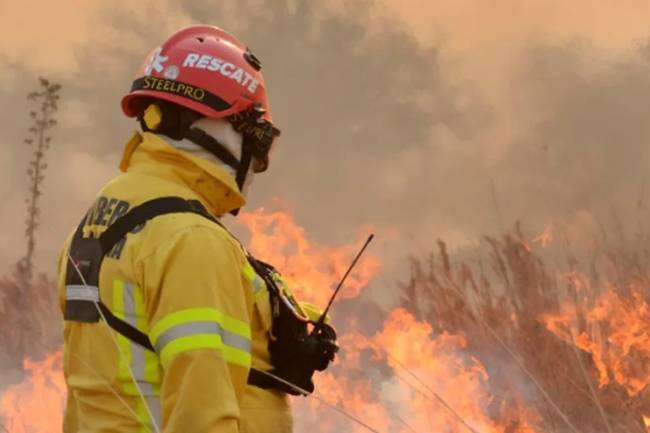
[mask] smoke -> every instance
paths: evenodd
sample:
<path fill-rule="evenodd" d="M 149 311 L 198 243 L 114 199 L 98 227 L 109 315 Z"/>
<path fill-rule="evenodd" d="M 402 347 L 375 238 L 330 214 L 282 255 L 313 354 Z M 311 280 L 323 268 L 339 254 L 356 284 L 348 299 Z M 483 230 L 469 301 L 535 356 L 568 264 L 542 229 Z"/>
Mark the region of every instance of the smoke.
<path fill-rule="evenodd" d="M 432 5 L 427 2 L 263 0 L 208 2 L 147 1 L 114 5 L 70 0 L 49 5 L 34 1 L 0 5 L 2 36 L 0 44 L 0 104 L 1 231 L 5 247 L 0 250 L 1 265 L 8 268 L 20 255 L 28 148 L 20 144 L 28 124 L 26 95 L 41 74 L 63 83 L 63 101 L 49 159 L 37 262 L 42 270 L 52 273 L 56 251 L 68 231 L 77 222 L 101 185 L 115 173 L 122 146 L 136 124 L 119 113 L 119 101 L 145 54 L 179 26 L 201 22 L 216 24 L 238 33 L 263 61 L 274 118 L 284 132 L 269 172 L 256 179 L 248 207 L 268 205 L 275 196 L 294 209 L 298 222 L 319 240 L 337 243 L 353 239 L 361 226 L 373 225 L 383 241 L 380 246 L 389 263 L 413 251 L 427 251 L 438 237 L 463 245 L 482 232 L 494 231 L 520 218 L 536 228 L 556 219 L 584 221 L 586 215 L 606 214 L 614 206 L 623 214 L 644 202 L 647 129 L 645 110 L 648 94 L 647 53 L 642 42 L 648 36 L 636 6 L 586 7 L 582 2 L 531 4 L 524 7 L 509 1 L 486 9 L 476 4 Z"/>
<path fill-rule="evenodd" d="M 116 173 L 121 150 L 136 123 L 120 114 L 119 101 L 147 52 L 180 26 L 203 22 L 222 26 L 244 39 L 263 61 L 274 118 L 283 133 L 269 172 L 256 178 L 248 208 L 273 205 L 275 196 L 294 211 L 297 221 L 318 243 L 350 244 L 362 227 L 373 226 L 384 265 L 372 292 L 389 285 L 383 296 L 395 295 L 394 282 L 403 275 L 390 266 L 411 253 L 429 252 L 440 237 L 454 246 L 471 244 L 478 234 L 498 231 L 519 219 L 540 230 L 550 221 L 576 239 L 615 213 L 626 226 L 647 213 L 648 103 L 650 96 L 648 2 L 627 0 L 616 4 L 554 0 L 542 2 L 432 2 L 421 0 L 323 0 L 227 0 L 220 2 L 174 2 L 170 0 L 107 3 L 96 1 L 0 2 L 0 240 L 0 272 L 6 271 L 23 255 L 28 149 L 22 142 L 29 124 L 27 95 L 41 74 L 63 85 L 62 102 L 48 160 L 36 263 L 42 271 L 53 275 L 58 248 L 89 205 L 99 188 Z M 342 302 L 335 313 L 341 318 L 366 313 L 359 327 L 364 331 L 381 327 L 382 310 L 364 298 L 356 304 Z M 398 384 L 387 378 L 382 394 L 390 404 Z M 494 355 L 485 361 L 488 371 L 503 361 Z"/>
<path fill-rule="evenodd" d="M 526 98 L 536 110 L 536 115 L 526 135 L 516 141 L 512 151 L 500 164 L 500 168 L 511 176 L 517 175 L 519 179 L 518 195 L 523 195 L 524 191 L 542 200 L 529 202 L 528 214 L 551 213 L 558 217 L 582 209 L 601 211 L 620 206 L 622 212 L 633 210 L 646 200 L 645 186 L 647 179 L 649 125 L 647 104 L 650 99 L 650 66 L 641 46 L 630 55 L 612 60 L 595 59 L 590 49 L 572 45 L 559 47 L 539 46 L 529 49 L 525 54 L 525 66 L 519 74 L 518 80 L 535 83 L 526 87 Z M 519 176 L 524 171 L 515 167 L 525 168 L 528 174 Z"/>

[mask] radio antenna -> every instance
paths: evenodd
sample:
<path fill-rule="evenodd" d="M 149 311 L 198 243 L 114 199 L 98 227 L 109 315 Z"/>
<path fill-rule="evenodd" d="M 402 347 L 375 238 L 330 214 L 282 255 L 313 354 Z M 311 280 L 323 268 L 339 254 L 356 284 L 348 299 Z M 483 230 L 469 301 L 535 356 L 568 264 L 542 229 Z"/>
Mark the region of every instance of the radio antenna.
<path fill-rule="evenodd" d="M 359 259 L 366 249 L 369 244 L 374 238 L 374 234 L 370 234 L 363 246 L 357 254 L 356 256 L 338 284 L 325 309 L 317 322 L 316 326 L 323 324 L 329 310 L 348 276 L 357 263 Z"/>

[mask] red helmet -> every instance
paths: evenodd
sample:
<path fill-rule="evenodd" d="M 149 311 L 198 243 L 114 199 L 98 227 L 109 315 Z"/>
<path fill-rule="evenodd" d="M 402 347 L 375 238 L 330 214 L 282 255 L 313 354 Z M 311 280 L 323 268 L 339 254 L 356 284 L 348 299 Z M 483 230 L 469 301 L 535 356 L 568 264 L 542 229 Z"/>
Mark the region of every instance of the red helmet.
<path fill-rule="evenodd" d="M 225 118 L 245 111 L 255 106 L 262 118 L 270 123 L 271 119 L 264 80 L 260 72 L 261 64 L 248 48 L 232 35 L 215 26 L 196 25 L 180 30 L 152 52 L 140 69 L 130 91 L 122 100 L 122 109 L 127 116 L 134 117 L 143 111 L 146 99 L 155 98 L 169 101 L 197 112 L 207 117 L 216 118 Z"/>

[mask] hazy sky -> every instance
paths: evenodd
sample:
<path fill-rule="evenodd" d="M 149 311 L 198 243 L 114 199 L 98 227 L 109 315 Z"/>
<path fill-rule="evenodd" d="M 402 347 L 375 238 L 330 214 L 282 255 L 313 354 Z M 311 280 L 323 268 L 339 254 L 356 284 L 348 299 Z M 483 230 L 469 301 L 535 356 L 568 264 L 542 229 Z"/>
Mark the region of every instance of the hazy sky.
<path fill-rule="evenodd" d="M 193 23 L 217 24 L 239 35 L 262 59 L 276 121 L 284 132 L 269 172 L 255 180 L 249 207 L 272 206 L 275 196 L 295 211 L 298 222 L 319 241 L 338 243 L 353 239 L 361 226 L 373 225 L 380 236 L 382 254 L 389 259 L 428 249 L 438 237 L 462 244 L 520 219 L 536 231 L 549 221 L 562 222 L 575 231 L 594 225 L 594 218 L 614 208 L 626 217 L 646 202 L 650 95 L 649 1 L 550 0 L 446 1 L 403 0 L 349 1 L 228 0 L 217 2 L 164 0 L 131 2 L 0 0 L 0 240 L 0 270 L 8 268 L 22 255 L 29 149 L 21 143 L 28 127 L 28 104 L 24 96 L 35 87 L 39 74 L 56 80 L 64 86 L 59 121 L 50 151 L 37 262 L 43 271 L 52 271 L 55 252 L 68 231 L 79 219 L 100 186 L 115 173 L 121 150 L 135 124 L 121 115 L 118 104 L 146 53 L 179 27 Z"/>

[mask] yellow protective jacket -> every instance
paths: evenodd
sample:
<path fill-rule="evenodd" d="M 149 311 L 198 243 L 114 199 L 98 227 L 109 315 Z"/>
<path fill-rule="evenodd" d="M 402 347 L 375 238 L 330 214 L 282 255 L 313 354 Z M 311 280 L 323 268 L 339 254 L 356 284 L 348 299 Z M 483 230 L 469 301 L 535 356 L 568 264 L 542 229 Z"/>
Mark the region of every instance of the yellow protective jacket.
<path fill-rule="evenodd" d="M 148 335 L 156 349 L 154 353 L 116 333 L 102 321 L 96 323 L 66 322 L 64 330 L 64 373 L 69 392 L 63 428 L 64 433 L 128 433 L 153 432 L 152 417 L 163 433 L 282 433 L 291 431 L 292 423 L 287 396 L 280 392 L 247 386 L 249 368 L 270 369 L 267 334 L 272 323 L 267 289 L 247 261 L 243 248 L 224 228 L 196 214 L 178 213 L 158 216 L 147 222 L 141 230 L 131 233 L 105 257 L 99 278 L 99 297 L 112 313 Z M 174 196 L 198 200 L 217 217 L 244 204 L 233 178 L 217 165 L 176 149 L 153 133 L 135 134 L 126 147 L 120 167 L 123 173 L 105 185 L 84 221 L 84 236 L 97 235 L 132 207 L 158 197 Z M 65 282 L 69 239 L 59 259 L 59 296 L 62 309 L 68 292 Z M 141 400 L 131 374 L 145 398 Z"/>

